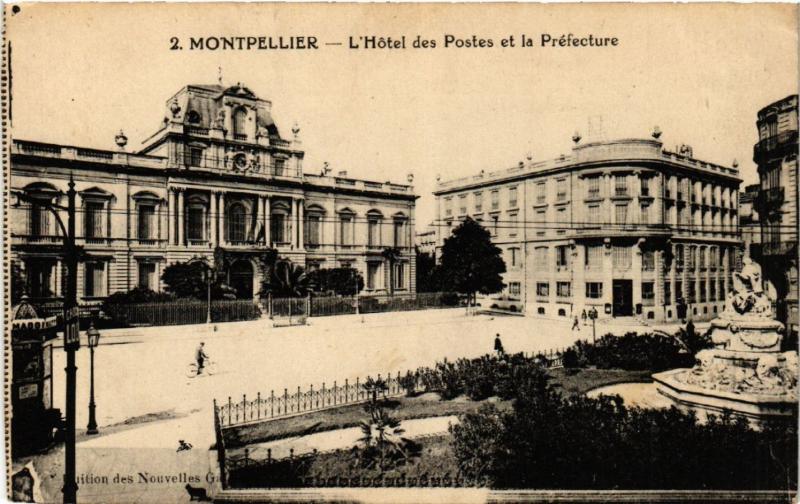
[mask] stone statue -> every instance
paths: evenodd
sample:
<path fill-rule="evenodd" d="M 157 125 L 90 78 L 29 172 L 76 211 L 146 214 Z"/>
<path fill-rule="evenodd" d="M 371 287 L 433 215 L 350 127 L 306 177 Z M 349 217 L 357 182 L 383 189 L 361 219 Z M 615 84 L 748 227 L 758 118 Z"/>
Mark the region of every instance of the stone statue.
<path fill-rule="evenodd" d="M 219 129 L 224 129 L 225 119 L 225 111 L 222 107 L 218 111 L 216 119 L 214 121 L 214 128 Z"/>
<path fill-rule="evenodd" d="M 726 302 L 726 311 L 737 314 L 772 318 L 773 314 L 772 302 L 763 288 L 761 267 L 750 258 L 746 256 L 743 260 L 743 266 L 741 272 L 733 272 L 733 289 Z"/>

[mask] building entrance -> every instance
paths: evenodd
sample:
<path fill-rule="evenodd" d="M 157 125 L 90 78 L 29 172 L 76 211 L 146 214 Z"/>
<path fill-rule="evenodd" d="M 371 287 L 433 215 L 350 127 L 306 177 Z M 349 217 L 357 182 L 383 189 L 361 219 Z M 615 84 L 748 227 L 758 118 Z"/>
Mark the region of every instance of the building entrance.
<path fill-rule="evenodd" d="M 229 284 L 236 292 L 237 299 L 253 299 L 253 278 L 254 274 L 252 264 L 246 260 L 238 260 L 230 267 L 229 274 Z"/>
<path fill-rule="evenodd" d="M 632 284 L 632 280 L 613 280 L 613 316 L 633 316 Z"/>

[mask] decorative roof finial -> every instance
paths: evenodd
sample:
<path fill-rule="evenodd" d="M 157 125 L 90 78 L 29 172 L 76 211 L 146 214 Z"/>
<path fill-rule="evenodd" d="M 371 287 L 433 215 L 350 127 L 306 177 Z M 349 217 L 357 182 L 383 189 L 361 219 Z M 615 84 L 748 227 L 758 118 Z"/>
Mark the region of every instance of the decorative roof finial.
<path fill-rule="evenodd" d="M 170 104 L 170 110 L 172 114 L 173 118 L 177 118 L 181 110 L 181 108 L 177 100 L 178 99 L 173 99 L 171 103 Z"/>
<path fill-rule="evenodd" d="M 221 85 L 223 84 L 223 71 L 221 66 L 219 66 L 218 69 L 218 84 Z"/>
<path fill-rule="evenodd" d="M 733 162 L 732 163 L 732 167 L 734 168 L 738 168 L 739 164 L 738 160 L 734 158 Z"/>
<path fill-rule="evenodd" d="M 582 138 L 579 132 L 579 131 L 576 130 L 573 135 L 572 137 L 572 141 L 577 145 L 580 141 Z"/>
<path fill-rule="evenodd" d="M 300 128 L 297 122 L 295 121 L 291 131 L 292 131 L 294 138 L 294 140 L 298 140 L 299 138 Z"/>
<path fill-rule="evenodd" d="M 529 162 L 532 161 L 532 152 L 530 151 L 528 151 L 526 155 L 526 158 Z"/>
<path fill-rule="evenodd" d="M 662 132 L 659 127 L 659 126 L 656 125 L 653 129 L 651 135 L 654 139 L 658 140 L 662 134 Z"/>
<path fill-rule="evenodd" d="M 115 142 L 121 151 L 124 151 L 127 144 L 128 140 L 127 136 L 124 133 L 122 129 L 121 129 L 119 133 L 115 136 Z"/>
<path fill-rule="evenodd" d="M 413 183 L 414 179 L 414 174 L 412 173 L 408 173 L 407 178 L 408 183 L 411 184 Z"/>

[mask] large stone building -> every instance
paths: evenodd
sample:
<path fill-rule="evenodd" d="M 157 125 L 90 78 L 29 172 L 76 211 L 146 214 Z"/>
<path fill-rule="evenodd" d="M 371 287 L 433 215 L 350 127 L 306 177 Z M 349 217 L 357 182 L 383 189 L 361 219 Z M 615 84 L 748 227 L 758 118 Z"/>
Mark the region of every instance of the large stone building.
<path fill-rule="evenodd" d="M 739 194 L 739 228 L 743 246 L 743 251 L 744 255 L 748 255 L 755 260 L 760 261 L 761 247 L 761 226 L 759 220 L 758 212 L 756 205 L 760 188 L 760 184 L 752 184 L 745 187 Z"/>
<path fill-rule="evenodd" d="M 257 295 L 263 273 L 258 257 L 271 246 L 282 256 L 309 269 L 353 266 L 364 275 L 367 293 L 384 294 L 393 280 L 395 294 L 415 292 L 413 227 L 416 196 L 411 185 L 357 180 L 342 172 L 333 176 L 327 166 L 315 175 L 303 172 L 303 153 L 297 126 L 288 139 L 281 135 L 271 116 L 271 104 L 243 86 L 188 85 L 167 100 L 163 118 L 156 133 L 146 139 L 137 153 L 124 151 L 127 140 L 121 132 L 117 137 L 118 150 L 102 150 L 18 140 L 11 144 L 11 188 L 41 201 L 41 205 L 11 198 L 11 261 L 33 299 L 63 296 L 65 284 L 60 231 L 45 203 L 65 205 L 69 179 L 73 177 L 78 195 L 77 241 L 87 253 L 78 271 L 78 296 L 84 301 L 99 300 L 112 293 L 137 287 L 162 288 L 161 273 L 171 263 L 193 260 L 222 261 L 227 281 L 243 299 Z M 388 247 L 399 247 L 402 256 L 393 263 L 394 275 L 381 252 Z"/>
<path fill-rule="evenodd" d="M 529 159 L 510 169 L 489 172 L 440 183 L 435 192 L 437 199 L 438 247 L 460 219 L 470 216 L 489 229 L 497 245 L 502 248 L 507 269 L 504 279 L 508 295 L 524 302 L 526 314 L 570 317 L 595 307 L 601 317 L 634 316 L 657 321 L 674 321 L 683 318 L 710 319 L 722 309 L 740 247 L 738 231 L 738 188 L 741 181 L 736 167 L 725 167 L 693 158 L 691 147 L 683 145 L 675 153 L 664 149 L 657 128 L 652 139 L 633 139 L 584 143 L 576 134 L 571 154 L 547 161 L 535 162 Z"/>
<path fill-rule="evenodd" d="M 756 201 L 761 225 L 762 264 L 765 278 L 775 286 L 778 301 L 778 315 L 791 331 L 798 332 L 798 224 L 798 182 L 798 95 L 791 95 L 764 108 L 758 112 L 757 124 L 759 140 L 754 147 L 754 160 L 757 164 L 760 182 L 760 190 Z"/>

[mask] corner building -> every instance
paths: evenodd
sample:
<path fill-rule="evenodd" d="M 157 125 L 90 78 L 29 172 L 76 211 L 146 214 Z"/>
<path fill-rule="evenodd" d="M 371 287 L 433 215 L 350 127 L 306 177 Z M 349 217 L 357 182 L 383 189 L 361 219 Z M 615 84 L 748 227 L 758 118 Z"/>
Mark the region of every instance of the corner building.
<path fill-rule="evenodd" d="M 777 316 L 787 327 L 787 331 L 797 333 L 800 317 L 798 310 L 798 208 L 800 201 L 798 194 L 798 95 L 792 95 L 767 106 L 758 112 L 757 121 L 759 140 L 754 147 L 754 160 L 757 164 L 760 183 L 759 191 L 755 201 L 761 224 L 761 261 L 765 279 L 771 282 L 777 291 Z"/>
<path fill-rule="evenodd" d="M 304 173 L 299 128 L 293 127 L 291 140 L 281 135 L 271 116 L 271 102 L 261 99 L 244 86 L 188 85 L 167 100 L 162 123 L 135 154 L 124 151 L 128 139 L 121 133 L 116 138 L 117 150 L 102 150 L 18 140 L 11 143 L 11 190 L 23 192 L 35 199 L 33 204 L 11 198 L 11 260 L 32 299 L 57 301 L 64 294 L 65 282 L 60 229 L 45 204 L 66 205 L 69 178 L 74 178 L 77 194 L 77 243 L 86 251 L 78 272 L 78 296 L 84 303 L 99 302 L 108 295 L 139 286 L 162 290 L 161 273 L 171 263 L 193 260 L 221 261 L 228 284 L 235 288 L 239 298 L 255 298 L 264 274 L 257 257 L 269 248 L 276 248 L 280 256 L 309 269 L 351 266 L 363 273 L 368 294 L 387 293 L 392 280 L 395 295 L 412 294 L 415 290 L 413 227 L 416 196 L 411 185 L 352 179 L 343 171 L 334 176 L 326 166 L 319 174 Z M 402 251 L 392 276 L 382 250 L 392 246 Z M 66 224 L 66 211 L 60 213 Z"/>
<path fill-rule="evenodd" d="M 739 170 L 694 159 L 691 147 L 683 144 L 676 153 L 665 150 L 655 131 L 652 139 L 629 139 L 581 144 L 577 135 L 570 155 L 535 163 L 530 158 L 516 167 L 438 183 L 437 191 L 438 248 L 459 220 L 469 216 L 488 228 L 496 245 L 502 248 L 507 269 L 504 279 L 507 294 L 524 302 L 526 315 L 554 317 L 572 317 L 595 308 L 601 318 L 633 316 L 652 321 L 677 321 L 685 317 L 697 320 L 709 319 L 722 310 L 740 252 L 738 228 Z"/>

